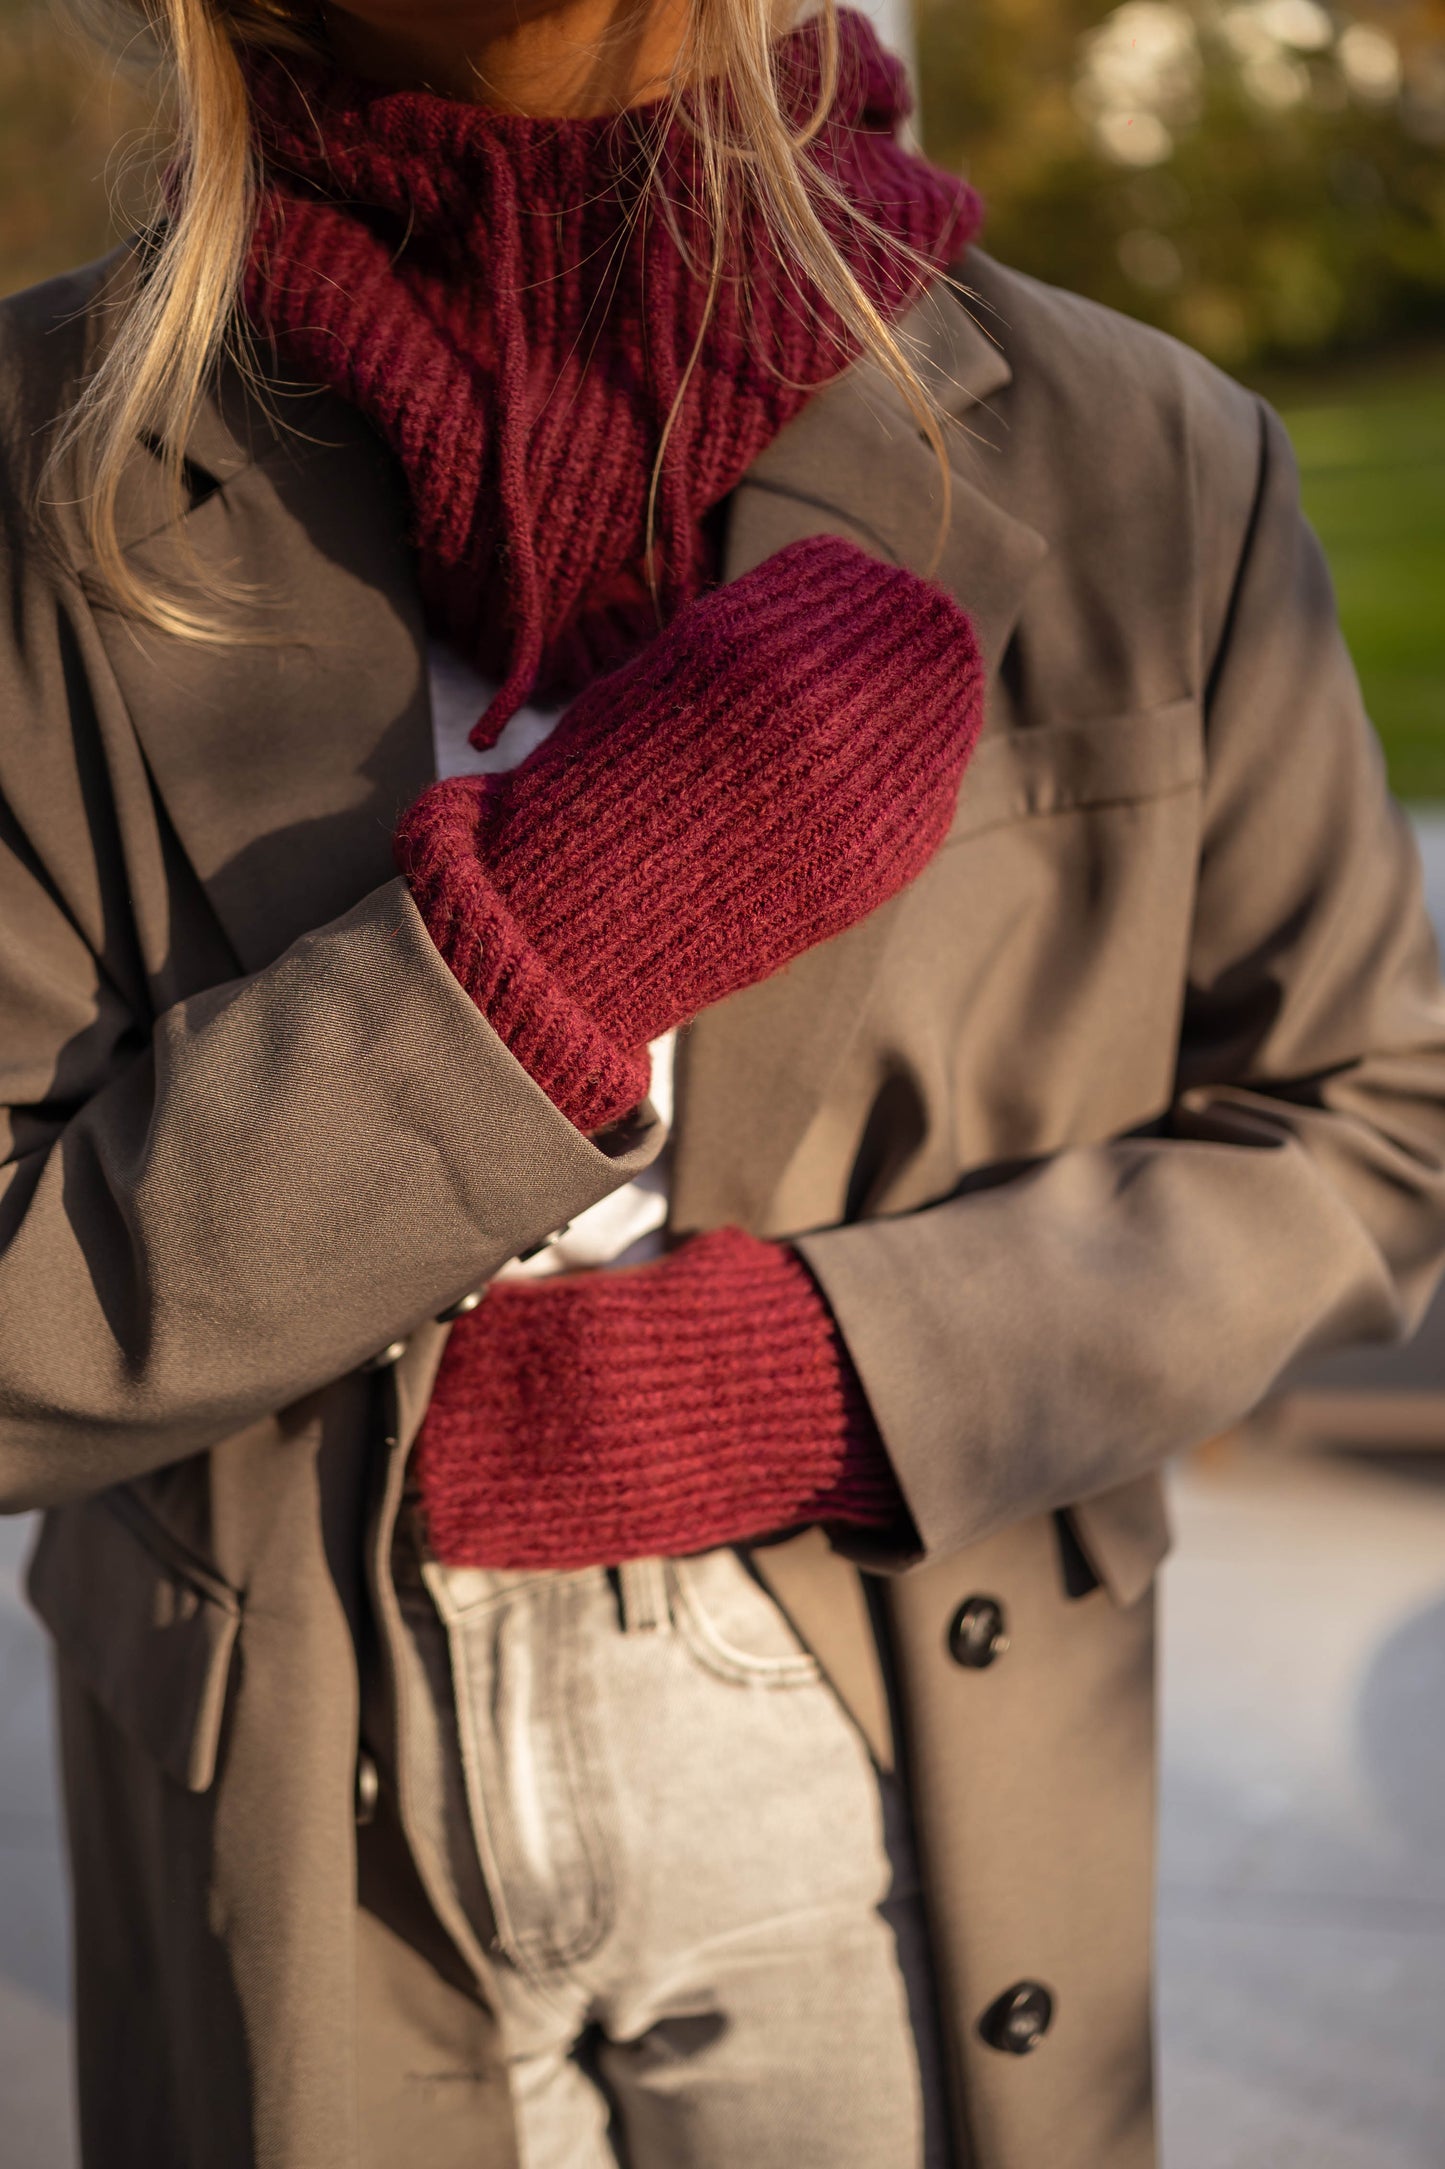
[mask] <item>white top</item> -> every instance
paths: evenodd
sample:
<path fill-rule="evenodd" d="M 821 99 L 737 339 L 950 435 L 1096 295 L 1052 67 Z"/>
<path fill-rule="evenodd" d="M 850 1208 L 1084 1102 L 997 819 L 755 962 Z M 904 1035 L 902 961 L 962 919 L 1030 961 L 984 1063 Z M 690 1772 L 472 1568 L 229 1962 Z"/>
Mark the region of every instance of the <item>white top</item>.
<path fill-rule="evenodd" d="M 542 1276 L 584 1268 L 640 1263 L 662 1254 L 670 1169 L 670 1145 L 665 1144 L 659 1157 L 638 1177 L 577 1217 L 564 1235 L 529 1261 L 511 1261 L 494 1277 L 500 1280 Z M 461 775 L 509 773 L 548 737 L 563 713 L 563 705 L 522 707 L 509 720 L 493 749 L 479 753 L 469 742 L 469 733 L 496 690 L 449 648 L 432 643 L 428 655 L 436 774 L 440 781 Z M 650 1098 L 664 1125 L 671 1125 L 675 1034 L 670 1033 L 650 1046 L 651 1070 Z"/>

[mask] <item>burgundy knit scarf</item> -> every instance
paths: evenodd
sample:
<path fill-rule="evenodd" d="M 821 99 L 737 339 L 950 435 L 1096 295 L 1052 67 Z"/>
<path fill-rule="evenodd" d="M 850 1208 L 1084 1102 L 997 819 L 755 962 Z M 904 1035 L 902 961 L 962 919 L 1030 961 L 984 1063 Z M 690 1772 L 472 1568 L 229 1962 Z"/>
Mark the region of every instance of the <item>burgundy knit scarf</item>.
<path fill-rule="evenodd" d="M 669 439 L 659 486 L 651 586 L 646 567 L 648 492 L 658 446 L 705 316 L 707 232 L 696 198 L 694 141 L 679 123 L 665 136 L 659 172 L 667 215 L 645 185 L 658 108 L 592 121 L 509 116 L 423 92 L 386 91 L 316 64 L 258 54 L 247 62 L 265 178 L 245 297 L 248 312 L 290 370 L 334 389 L 368 416 L 399 460 L 409 493 L 426 619 L 502 689 L 473 738 L 488 743 L 528 693 L 566 693 L 632 652 L 715 575 L 710 514 L 810 393 L 855 357 L 837 314 L 782 267 L 759 219 L 741 218 L 723 282 Z M 939 271 L 957 261 L 980 222 L 974 193 L 895 142 L 909 103 L 902 72 L 860 15 L 843 13 L 841 91 L 812 153 L 868 219 Z M 843 219 L 835 235 L 872 300 L 896 322 L 926 283 L 917 266 Z M 819 77 L 819 30 L 804 24 L 780 48 L 797 113 L 812 111 Z"/>

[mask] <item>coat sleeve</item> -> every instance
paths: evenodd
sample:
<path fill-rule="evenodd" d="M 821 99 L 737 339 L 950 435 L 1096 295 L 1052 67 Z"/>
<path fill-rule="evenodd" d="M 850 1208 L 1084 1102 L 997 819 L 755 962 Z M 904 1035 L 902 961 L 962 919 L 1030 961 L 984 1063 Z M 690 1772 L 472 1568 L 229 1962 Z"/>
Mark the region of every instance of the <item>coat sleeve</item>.
<path fill-rule="evenodd" d="M 1065 1152 L 915 1214 L 816 1233 L 800 1245 L 831 1304 L 864 1383 L 928 1556 L 962 1547 L 1023 1516 L 1083 1501 L 1143 1473 L 1244 1416 L 1297 1360 L 1351 1341 L 1399 1339 L 1420 1319 L 1445 1249 L 1445 1006 L 1411 833 L 1387 792 L 1381 759 L 1339 631 L 1323 556 L 1299 509 L 1295 464 L 1281 423 L 1261 405 L 1258 483 L 1224 629 L 1210 638 L 1205 797 L 1192 942 L 1173 1104 L 1150 1132 Z"/>
<path fill-rule="evenodd" d="M 640 1124 L 608 1153 L 575 1132 L 505 1050 L 436 954 L 402 882 L 390 883 L 292 946 L 268 969 L 207 991 L 142 1026 L 127 1010 L 37 858 L 0 805 L 0 1222 L 0 1511 L 52 1506 L 200 1450 L 341 1375 L 487 1277 L 506 1260 L 632 1177 L 658 1149 L 657 1125 Z"/>

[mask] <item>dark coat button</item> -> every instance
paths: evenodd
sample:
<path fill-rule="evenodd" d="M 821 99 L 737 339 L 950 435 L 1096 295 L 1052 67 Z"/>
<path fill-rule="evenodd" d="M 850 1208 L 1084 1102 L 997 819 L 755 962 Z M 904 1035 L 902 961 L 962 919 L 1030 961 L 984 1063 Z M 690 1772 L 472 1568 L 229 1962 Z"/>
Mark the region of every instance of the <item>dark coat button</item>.
<path fill-rule="evenodd" d="M 1019 2056 L 1027 2054 L 1037 2047 L 1050 2027 L 1054 2013 L 1054 1999 L 1049 1990 L 1039 1983 L 1026 1981 L 1015 1984 L 997 1999 L 981 2017 L 978 2030 L 986 2044 L 1003 2053 Z"/>
<path fill-rule="evenodd" d="M 485 1293 L 484 1288 L 468 1292 L 436 1315 L 436 1323 L 450 1323 L 474 1311 L 481 1303 Z"/>
<path fill-rule="evenodd" d="M 375 1817 L 380 1787 L 377 1765 L 371 1755 L 364 1748 L 358 1755 L 355 1777 L 355 1819 L 358 1826 L 368 1826 Z"/>
<path fill-rule="evenodd" d="M 968 1669 L 985 1669 L 1010 1647 L 1003 1609 L 996 1599 L 976 1594 L 966 1600 L 955 1615 L 948 1631 L 948 1648 L 955 1662 Z"/>

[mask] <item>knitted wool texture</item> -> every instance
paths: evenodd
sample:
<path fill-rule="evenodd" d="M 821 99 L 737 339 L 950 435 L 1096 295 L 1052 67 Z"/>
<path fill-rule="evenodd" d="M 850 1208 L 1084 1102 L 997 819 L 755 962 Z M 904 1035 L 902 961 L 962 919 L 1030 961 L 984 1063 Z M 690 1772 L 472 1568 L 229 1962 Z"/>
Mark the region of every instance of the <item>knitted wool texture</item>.
<path fill-rule="evenodd" d="M 589 1133 L 634 1107 L 647 1087 L 646 1043 L 859 921 L 920 873 L 945 835 L 981 718 L 982 669 L 969 620 L 944 591 L 904 569 L 879 564 L 839 537 L 802 540 L 687 608 L 639 657 L 585 691 L 530 760 L 506 776 L 460 778 L 430 787 L 400 823 L 396 856 L 438 950 L 514 1054 L 561 1111 Z"/>
<path fill-rule="evenodd" d="M 264 179 L 244 301 L 286 367 L 336 390 L 370 418 L 399 460 L 409 493 L 425 615 L 500 690 L 473 739 L 489 744 L 530 690 L 568 692 L 633 652 L 713 574 L 708 515 L 811 392 L 854 357 L 838 316 L 783 267 L 757 213 L 740 213 L 712 317 L 705 316 L 710 239 L 700 206 L 695 138 L 653 106 L 610 119 L 557 121 L 505 115 L 419 91 L 384 91 L 299 57 L 250 53 L 245 60 Z M 974 194 L 894 142 L 908 103 L 902 72 L 859 15 L 842 15 L 841 93 L 810 154 L 886 239 L 830 215 L 836 237 L 869 295 L 891 321 L 901 316 L 935 269 L 955 263 L 980 222 Z M 779 44 L 779 67 L 797 115 L 813 111 L 819 79 L 818 29 L 806 24 Z M 668 416 L 686 379 L 660 477 L 654 599 L 644 569 L 650 477 Z M 652 144 L 660 143 L 656 200 L 648 195 Z"/>
<path fill-rule="evenodd" d="M 541 1282 L 493 1285 L 480 1308 L 453 1329 L 414 1463 L 430 1546 L 448 1564 L 548 1570 L 703 1550 L 815 1521 L 905 1531 L 907 1510 L 823 1298 L 796 1253 L 729 1228 L 695 1238 L 657 1265 Z"/>

